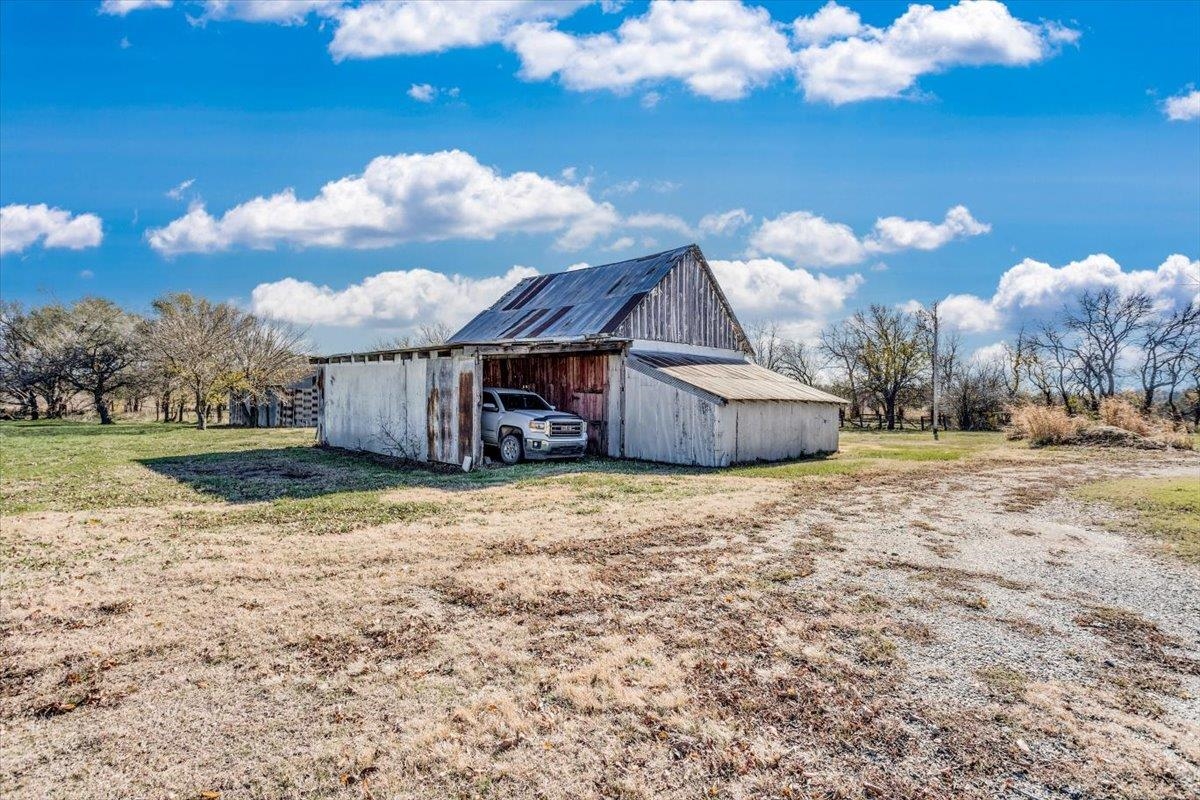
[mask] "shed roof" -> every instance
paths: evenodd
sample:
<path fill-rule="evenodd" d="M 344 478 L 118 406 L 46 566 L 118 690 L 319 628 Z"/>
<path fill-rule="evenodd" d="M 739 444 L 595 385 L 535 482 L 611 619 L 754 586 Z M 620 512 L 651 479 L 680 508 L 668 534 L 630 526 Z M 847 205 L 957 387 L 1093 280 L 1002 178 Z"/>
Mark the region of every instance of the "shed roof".
<path fill-rule="evenodd" d="M 630 366 L 672 382 L 679 382 L 725 401 L 796 401 L 822 403 L 844 404 L 848 401 L 744 360 L 728 359 L 704 355 L 667 352 L 636 351 L 630 353 Z"/>
<path fill-rule="evenodd" d="M 611 334 L 650 290 L 654 288 L 695 245 L 683 247 L 631 260 L 582 269 L 526 278 L 516 285 L 489 309 L 481 313 L 450 338 L 450 343 L 474 343 L 507 340 L 584 337 Z"/>

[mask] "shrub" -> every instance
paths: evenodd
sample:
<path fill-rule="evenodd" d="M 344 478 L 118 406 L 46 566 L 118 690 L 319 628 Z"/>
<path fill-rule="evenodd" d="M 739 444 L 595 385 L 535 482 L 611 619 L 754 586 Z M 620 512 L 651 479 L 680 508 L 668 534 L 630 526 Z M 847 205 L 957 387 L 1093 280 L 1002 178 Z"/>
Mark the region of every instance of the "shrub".
<path fill-rule="evenodd" d="M 1118 396 L 1102 398 L 1099 407 L 1099 418 L 1104 424 L 1112 426 L 1144 436 L 1151 436 L 1158 432 L 1158 425 L 1148 417 L 1142 414 L 1138 408 L 1126 398 Z"/>
<path fill-rule="evenodd" d="M 1062 407 L 1027 404 L 1010 408 L 1011 420 L 1008 436 L 1012 439 L 1027 439 L 1032 446 L 1064 444 L 1074 441 L 1082 427 L 1087 423 L 1081 418 L 1069 416 Z"/>

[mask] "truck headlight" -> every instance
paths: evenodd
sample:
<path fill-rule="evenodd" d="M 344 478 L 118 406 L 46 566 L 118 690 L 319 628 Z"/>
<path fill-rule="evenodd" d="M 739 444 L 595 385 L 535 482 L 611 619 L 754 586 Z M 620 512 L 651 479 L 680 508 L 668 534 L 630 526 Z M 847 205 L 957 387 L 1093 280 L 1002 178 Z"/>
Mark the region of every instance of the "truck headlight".
<path fill-rule="evenodd" d="M 529 424 L 529 429 L 532 431 L 538 431 L 543 432 L 548 429 L 548 423 L 544 421 L 531 421 Z"/>

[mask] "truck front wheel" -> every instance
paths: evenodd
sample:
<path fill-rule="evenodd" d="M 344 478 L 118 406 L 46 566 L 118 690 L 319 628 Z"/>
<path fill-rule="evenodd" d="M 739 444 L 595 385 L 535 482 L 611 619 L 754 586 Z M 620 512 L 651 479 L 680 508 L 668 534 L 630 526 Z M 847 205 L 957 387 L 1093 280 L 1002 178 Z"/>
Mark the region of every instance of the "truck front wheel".
<path fill-rule="evenodd" d="M 509 433 L 502 437 L 499 444 L 499 449 L 501 460 L 506 464 L 512 465 L 520 462 L 522 457 L 523 444 L 520 436 L 514 433 Z"/>

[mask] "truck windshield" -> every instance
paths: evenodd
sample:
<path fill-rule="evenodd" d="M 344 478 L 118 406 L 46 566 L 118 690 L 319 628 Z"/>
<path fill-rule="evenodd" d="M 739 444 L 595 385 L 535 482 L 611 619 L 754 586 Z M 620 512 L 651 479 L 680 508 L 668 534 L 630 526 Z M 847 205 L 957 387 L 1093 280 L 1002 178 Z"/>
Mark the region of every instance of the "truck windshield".
<path fill-rule="evenodd" d="M 506 410 L 549 410 L 550 406 L 540 397 L 534 394 L 514 393 L 500 393 L 500 398 Z"/>

